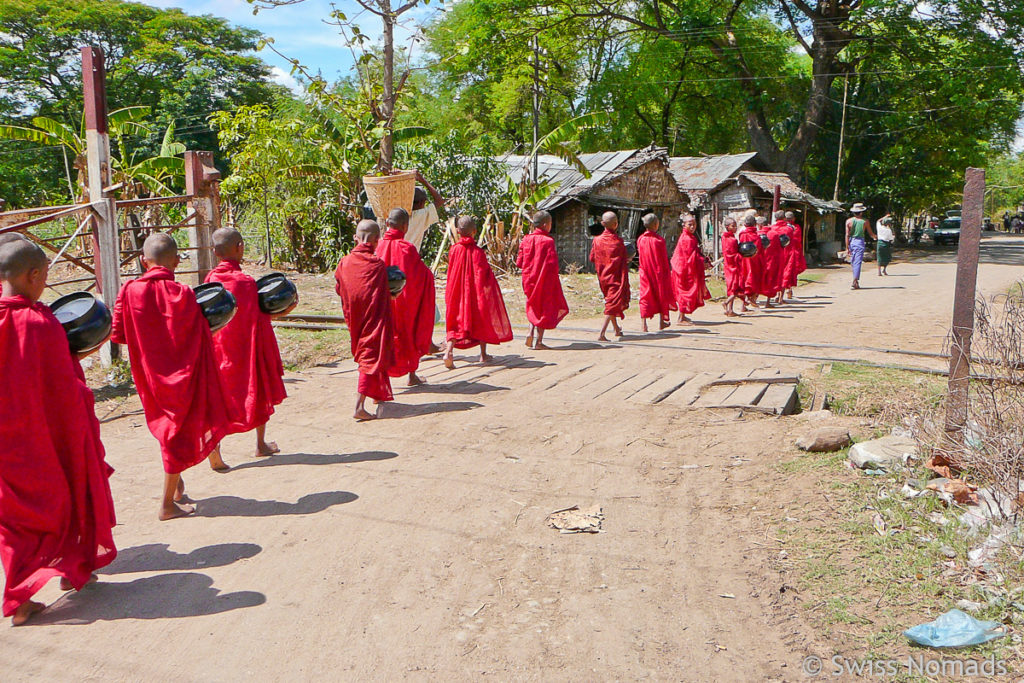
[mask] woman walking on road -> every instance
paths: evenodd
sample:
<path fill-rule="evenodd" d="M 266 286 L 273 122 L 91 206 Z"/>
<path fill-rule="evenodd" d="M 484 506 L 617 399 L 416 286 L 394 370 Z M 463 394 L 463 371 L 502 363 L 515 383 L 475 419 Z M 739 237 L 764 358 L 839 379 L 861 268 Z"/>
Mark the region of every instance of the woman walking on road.
<path fill-rule="evenodd" d="M 855 203 L 851 208 L 852 217 L 847 220 L 845 237 L 846 249 L 849 255 L 853 273 L 853 278 L 851 289 L 860 289 L 859 282 L 865 247 L 865 233 L 873 238 L 876 237 L 870 225 L 863 217 L 866 207 L 861 203 Z"/>
<path fill-rule="evenodd" d="M 879 276 L 885 276 L 888 274 L 886 269 L 892 259 L 892 249 L 894 241 L 894 234 L 891 227 L 892 219 L 890 214 L 887 214 L 876 223 L 877 241 L 876 257 Z"/>

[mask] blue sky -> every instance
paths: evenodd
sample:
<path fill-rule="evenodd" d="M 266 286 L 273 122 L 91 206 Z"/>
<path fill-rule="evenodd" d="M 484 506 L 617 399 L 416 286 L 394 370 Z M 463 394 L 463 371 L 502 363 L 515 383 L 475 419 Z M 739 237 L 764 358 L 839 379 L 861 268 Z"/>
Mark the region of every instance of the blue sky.
<path fill-rule="evenodd" d="M 245 0 L 144 0 L 145 4 L 163 8 L 177 7 L 192 15 L 209 14 L 227 19 L 232 24 L 253 28 L 272 38 L 278 50 L 315 71 L 319 70 L 329 81 L 347 73 L 352 63 L 351 51 L 345 45 L 336 28 L 324 23 L 332 9 L 331 0 L 307 0 L 295 5 L 260 10 L 258 14 L 253 15 L 253 6 Z M 289 74 L 291 65 L 269 49 L 265 49 L 259 54 L 274 69 L 275 79 L 293 89 L 298 85 Z M 436 3 L 409 12 L 410 21 L 399 35 L 407 43 L 416 22 L 423 22 L 438 11 Z M 364 12 L 355 21 L 363 33 L 372 36 L 380 35 L 376 16 Z M 357 17 L 362 8 L 353 0 L 335 0 L 335 5 L 350 19 Z"/>

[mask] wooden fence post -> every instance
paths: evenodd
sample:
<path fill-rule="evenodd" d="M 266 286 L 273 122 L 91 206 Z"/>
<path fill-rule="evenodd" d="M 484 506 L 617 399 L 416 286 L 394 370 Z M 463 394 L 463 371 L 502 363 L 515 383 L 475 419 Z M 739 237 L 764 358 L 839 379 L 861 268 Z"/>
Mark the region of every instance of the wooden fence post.
<path fill-rule="evenodd" d="M 185 168 L 186 194 L 190 195 L 189 208 L 196 215 L 188 231 L 190 246 L 195 248 L 196 267 L 199 272 L 196 275 L 197 284 L 202 283 L 206 276 L 216 266 L 216 260 L 213 250 L 212 233 L 221 227 L 219 185 L 220 173 L 214 166 L 212 153 L 204 151 L 186 151 L 185 156 Z"/>
<path fill-rule="evenodd" d="M 120 247 L 115 199 L 109 197 L 106 189 L 110 184 L 110 152 L 105 85 L 105 72 L 103 52 L 98 48 L 85 46 L 81 48 L 86 139 L 87 173 L 89 201 L 93 202 L 93 229 L 94 263 L 97 285 L 105 304 L 112 311 L 120 288 Z M 100 356 L 102 365 L 107 366 L 120 355 L 117 344 L 108 343 L 101 349 Z"/>
<path fill-rule="evenodd" d="M 961 230 L 959 242 L 950 347 L 950 360 L 945 431 L 948 438 L 955 444 L 962 444 L 968 413 L 968 407 L 971 343 L 974 325 L 976 286 L 980 239 L 983 219 L 983 203 L 985 184 L 985 169 L 968 168 L 966 172 L 961 218 Z"/>

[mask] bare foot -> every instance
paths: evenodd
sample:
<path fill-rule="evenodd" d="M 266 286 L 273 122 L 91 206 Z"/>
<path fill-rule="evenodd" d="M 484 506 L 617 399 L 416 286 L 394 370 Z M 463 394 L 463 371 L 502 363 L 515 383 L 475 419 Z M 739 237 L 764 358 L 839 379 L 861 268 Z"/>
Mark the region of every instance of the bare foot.
<path fill-rule="evenodd" d="M 354 413 L 353 417 L 358 421 L 365 421 L 372 420 L 376 419 L 376 415 L 372 414 L 368 412 L 364 409 L 359 409 Z"/>
<path fill-rule="evenodd" d="M 646 333 L 647 332 L 649 331 L 646 319 L 643 319 L 642 327 L 642 331 Z"/>
<path fill-rule="evenodd" d="M 408 386 L 416 386 L 424 384 L 424 380 L 423 380 L 416 375 L 415 372 L 410 372 L 408 379 Z"/>
<path fill-rule="evenodd" d="M 444 365 L 447 369 L 451 370 L 455 369 L 455 365 L 454 361 L 453 356 L 449 355 L 445 355 L 444 360 Z"/>
<path fill-rule="evenodd" d="M 258 445 L 255 455 L 262 457 L 270 456 L 279 453 L 280 449 L 276 443 L 277 442 L 265 442 Z"/>
<path fill-rule="evenodd" d="M 531 334 L 526 337 L 525 344 L 527 348 L 533 348 L 534 346 L 534 336 Z"/>
<path fill-rule="evenodd" d="M 685 319 L 679 323 L 680 325 L 687 326 L 693 326 L 695 323 L 690 319 Z"/>
<path fill-rule="evenodd" d="M 725 314 L 726 317 L 739 317 L 739 315 L 733 311 L 726 311 Z"/>
<path fill-rule="evenodd" d="M 671 322 L 667 319 L 661 319 L 660 322 L 659 328 L 663 330 L 669 327 L 670 327 Z"/>
<path fill-rule="evenodd" d="M 489 362 L 489 361 L 493 360 L 493 356 L 492 356 L 488 354 L 481 354 L 480 358 L 480 362 L 483 363 Z"/>
<path fill-rule="evenodd" d="M 550 349 L 552 348 L 541 342 L 539 342 L 533 346 L 534 350 L 552 350 Z"/>
<path fill-rule="evenodd" d="M 222 473 L 228 472 L 230 470 L 230 466 L 225 463 L 219 453 L 213 452 L 208 458 L 211 467 L 215 472 Z"/>
<path fill-rule="evenodd" d="M 607 342 L 610 341 L 604 334 L 600 334 L 598 338 L 599 341 L 603 341 Z"/>
<path fill-rule="evenodd" d="M 430 348 L 430 353 L 432 354 L 436 354 L 442 352 L 442 348 L 438 345 L 432 342 L 431 341 Z"/>
<path fill-rule="evenodd" d="M 182 501 L 185 497 L 185 487 L 183 481 L 183 479 L 179 478 L 176 488 L 174 496 L 174 501 L 178 502 Z"/>
<path fill-rule="evenodd" d="M 67 578 L 61 577 L 60 582 L 60 589 L 63 591 L 67 591 L 74 590 L 74 586 L 72 584 Z M 94 573 L 90 575 L 90 576 L 85 585 L 89 585 L 98 582 L 98 576 Z"/>
<path fill-rule="evenodd" d="M 18 607 L 12 617 L 12 626 L 20 626 L 27 622 L 31 616 L 45 609 L 45 604 L 33 601 L 27 601 Z"/>
<path fill-rule="evenodd" d="M 182 506 L 172 502 L 169 506 L 162 506 L 158 517 L 160 521 L 167 521 L 173 519 L 185 517 L 195 513 L 195 507 L 190 505 Z"/>

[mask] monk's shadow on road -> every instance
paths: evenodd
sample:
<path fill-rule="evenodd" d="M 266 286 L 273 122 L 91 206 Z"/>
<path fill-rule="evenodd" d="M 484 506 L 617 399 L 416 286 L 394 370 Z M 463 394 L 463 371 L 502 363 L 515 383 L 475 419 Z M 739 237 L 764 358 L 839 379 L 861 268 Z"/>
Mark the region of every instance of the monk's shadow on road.
<path fill-rule="evenodd" d="M 252 543 L 225 543 L 198 548 L 188 553 L 178 553 L 171 551 L 167 543 L 155 543 L 121 549 L 113 563 L 99 570 L 98 574 L 115 574 L 178 570 L 195 570 L 228 565 L 240 560 L 253 557 L 262 551 L 262 547 Z"/>
<path fill-rule="evenodd" d="M 210 615 L 261 605 L 266 602 L 266 595 L 255 591 L 241 591 L 223 594 L 213 586 L 213 579 L 203 574 L 192 572 L 178 572 L 143 578 L 123 583 L 109 583 L 101 582 L 87 586 L 80 592 L 70 592 L 59 599 L 46 610 L 29 621 L 29 625 L 85 625 L 100 621 L 110 621 L 126 619 L 169 619 Z"/>
<path fill-rule="evenodd" d="M 292 465 L 321 465 L 348 464 L 360 462 L 385 460 L 394 458 L 398 456 L 397 452 L 379 451 L 364 451 L 355 453 L 339 454 L 315 454 L 307 453 L 279 454 L 245 462 L 232 467 L 230 471 L 235 471 L 252 468 Z"/>
<path fill-rule="evenodd" d="M 349 503 L 359 498 L 356 494 L 345 491 L 334 491 L 310 494 L 302 497 L 294 503 L 271 500 L 259 500 L 227 495 L 197 500 L 195 517 L 256 517 L 311 514 L 321 512 L 333 506 Z"/>
<path fill-rule="evenodd" d="M 861 290 L 900 290 L 907 288 L 904 286 L 868 286 L 862 285 L 858 288 Z"/>
<path fill-rule="evenodd" d="M 573 342 L 566 345 L 548 345 L 548 350 L 559 351 L 596 350 L 610 348 L 621 348 L 621 346 L 612 342 Z M 624 338 L 626 341 L 628 338 Z"/>
<path fill-rule="evenodd" d="M 442 401 L 425 404 L 416 404 L 390 403 L 385 406 L 381 416 L 385 419 L 399 419 L 433 414 L 438 413 L 467 411 L 484 406 L 480 403 L 468 401 Z"/>
<path fill-rule="evenodd" d="M 510 387 L 498 386 L 477 382 L 472 382 L 461 380 L 455 380 L 447 383 L 427 383 L 405 389 L 402 394 L 428 394 L 432 393 L 449 394 L 474 395 L 497 391 L 508 391 Z"/>

